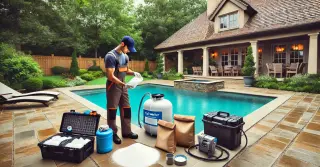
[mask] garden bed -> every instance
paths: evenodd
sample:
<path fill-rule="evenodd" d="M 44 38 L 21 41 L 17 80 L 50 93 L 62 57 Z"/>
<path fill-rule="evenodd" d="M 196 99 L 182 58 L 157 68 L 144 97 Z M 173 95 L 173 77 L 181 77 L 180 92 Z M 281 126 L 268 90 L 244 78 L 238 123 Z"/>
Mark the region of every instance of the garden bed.
<path fill-rule="evenodd" d="M 267 76 L 261 76 L 257 78 L 255 83 L 255 87 L 282 90 L 293 91 L 298 92 L 319 93 L 320 93 L 320 75 L 316 74 L 309 74 L 303 75 L 299 74 L 290 78 L 286 78 L 282 81 L 277 81 L 277 79 L 273 77 Z"/>

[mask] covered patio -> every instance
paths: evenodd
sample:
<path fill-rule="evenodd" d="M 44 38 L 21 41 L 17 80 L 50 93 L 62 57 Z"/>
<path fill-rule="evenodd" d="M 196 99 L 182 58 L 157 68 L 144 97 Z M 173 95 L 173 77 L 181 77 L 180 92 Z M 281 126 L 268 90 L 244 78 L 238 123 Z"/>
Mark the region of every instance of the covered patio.
<path fill-rule="evenodd" d="M 281 78 L 295 76 L 293 75 L 307 73 L 312 74 L 316 74 L 320 69 L 318 65 L 319 59 L 317 58 L 318 54 L 319 42 L 318 44 L 319 33 L 305 33 L 295 34 L 297 33 L 278 36 L 263 37 L 253 40 L 240 40 L 232 42 L 215 44 L 208 44 L 202 47 L 192 47 L 180 49 L 173 51 L 162 52 L 165 64 L 165 72 L 174 67 L 180 73 L 187 75 L 204 76 L 236 77 L 242 75 L 241 70 L 244 64 L 248 46 L 252 47 L 256 70 L 256 75 L 268 75 Z"/>

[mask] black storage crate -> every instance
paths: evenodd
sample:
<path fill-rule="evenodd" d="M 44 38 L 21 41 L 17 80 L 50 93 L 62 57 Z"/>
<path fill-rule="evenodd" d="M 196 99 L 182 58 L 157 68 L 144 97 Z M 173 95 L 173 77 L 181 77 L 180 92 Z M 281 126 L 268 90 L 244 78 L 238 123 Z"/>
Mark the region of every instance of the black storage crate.
<path fill-rule="evenodd" d="M 205 114 L 204 115 L 202 120 L 204 124 L 204 133 L 206 134 L 217 138 L 217 144 L 226 148 L 233 150 L 237 148 L 241 145 L 241 130 L 243 129 L 244 121 L 243 123 L 243 118 L 238 116 L 232 115 L 226 112 L 222 112 L 218 111 L 220 112 L 212 112 Z"/>
<path fill-rule="evenodd" d="M 39 148 L 40 147 L 43 159 L 48 159 L 64 161 L 78 163 L 80 163 L 94 152 L 94 142 L 96 133 L 99 123 L 100 115 L 86 115 L 72 112 L 68 112 L 63 114 L 62 122 L 60 128 L 60 132 L 62 132 L 48 138 L 42 142 L 38 143 Z M 48 140 L 57 135 L 62 136 L 62 137 L 67 136 L 86 139 L 90 139 L 90 141 L 81 148 L 72 148 L 64 147 L 67 143 L 63 141 L 59 146 L 45 145 L 44 143 Z M 72 131 L 68 133 L 67 127 L 72 126 Z"/>

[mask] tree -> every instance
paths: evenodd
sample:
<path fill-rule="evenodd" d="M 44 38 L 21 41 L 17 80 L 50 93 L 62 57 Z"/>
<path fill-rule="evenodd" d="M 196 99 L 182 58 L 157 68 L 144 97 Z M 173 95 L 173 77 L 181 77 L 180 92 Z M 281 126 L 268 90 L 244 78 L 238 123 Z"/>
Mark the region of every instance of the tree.
<path fill-rule="evenodd" d="M 142 31 L 142 37 L 144 42 L 142 47 L 141 54 L 150 60 L 156 60 L 156 54 L 153 48 L 158 45 L 193 19 L 206 10 L 206 0 L 195 0 L 191 2 L 188 0 L 145 0 L 145 5 L 140 5 L 137 11 L 138 26 Z"/>
<path fill-rule="evenodd" d="M 79 0 L 80 6 L 80 18 L 82 21 L 81 25 L 84 27 L 84 34 L 90 48 L 93 48 L 95 53 L 95 57 L 97 57 L 98 51 L 99 46 L 104 43 L 111 45 L 115 45 L 119 43 L 123 36 L 128 35 L 132 36 L 137 44 L 141 43 L 141 38 L 140 31 L 134 28 L 134 24 L 136 23 L 136 18 L 129 12 L 133 7 L 133 0 L 117 0 L 116 2 L 113 0 Z"/>
<path fill-rule="evenodd" d="M 51 44 L 57 40 L 59 35 L 60 30 L 64 29 L 65 23 L 57 11 L 53 10 L 52 6 L 48 3 L 42 0 L 3 0 L 0 4 L 0 42 L 6 42 L 4 43 L 14 44 L 20 51 L 21 45 L 28 44 L 32 45 L 47 46 Z"/>
<path fill-rule="evenodd" d="M 157 54 L 156 65 L 156 73 L 158 74 L 162 73 L 164 69 L 163 70 L 164 64 L 162 57 L 163 58 L 160 54 Z"/>
<path fill-rule="evenodd" d="M 242 68 L 242 72 L 244 76 L 253 76 L 255 72 L 256 69 L 255 66 L 254 58 L 252 52 L 252 48 L 250 45 L 247 50 L 247 54 L 245 58 L 244 67 Z"/>
<path fill-rule="evenodd" d="M 72 55 L 72 60 L 70 68 L 70 73 L 74 76 L 78 76 L 79 74 L 79 70 L 77 58 L 77 53 L 75 49 Z"/>

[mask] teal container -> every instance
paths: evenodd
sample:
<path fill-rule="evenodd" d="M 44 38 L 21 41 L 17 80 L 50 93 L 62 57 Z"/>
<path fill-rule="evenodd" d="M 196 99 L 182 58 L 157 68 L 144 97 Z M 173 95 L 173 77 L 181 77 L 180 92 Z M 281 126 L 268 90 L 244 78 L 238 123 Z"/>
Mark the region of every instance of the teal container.
<path fill-rule="evenodd" d="M 111 151 L 112 151 L 113 147 L 113 130 L 110 128 L 104 131 L 103 131 L 100 129 L 97 130 L 96 135 L 97 152 L 97 153 L 102 154 L 107 153 Z"/>

